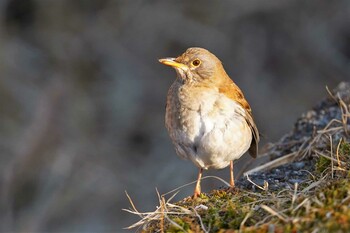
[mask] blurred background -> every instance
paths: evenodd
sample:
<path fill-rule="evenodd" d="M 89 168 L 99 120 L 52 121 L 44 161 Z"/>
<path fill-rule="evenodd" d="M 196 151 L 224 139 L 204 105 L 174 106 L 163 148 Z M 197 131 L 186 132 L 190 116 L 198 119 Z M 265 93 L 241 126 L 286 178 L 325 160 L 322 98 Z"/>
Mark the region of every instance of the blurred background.
<path fill-rule="evenodd" d="M 0 207 L 0 232 L 123 232 L 122 228 L 139 219 L 121 210 L 130 206 L 125 194 L 126 189 L 140 211 L 153 211 L 157 203 L 156 187 L 161 194 L 196 179 L 197 169 L 191 162 L 182 160 L 177 157 L 164 126 L 165 98 L 169 87 L 175 78 L 175 71 L 159 64 L 157 58 L 179 55 L 189 47 L 196 46 L 207 48 L 220 58 L 232 79 L 240 86 L 251 105 L 258 126 L 266 142 L 273 142 L 292 129 L 295 119 L 326 95 L 325 85 L 333 88 L 341 81 L 350 79 L 350 1 L 302 0 L 189 1 L 183 0 L 170 1 L 64 0 L 0 0 Z M 221 183 L 209 179 L 203 181 L 204 191 L 219 187 Z M 176 196 L 180 199 L 192 194 L 193 185 L 184 189 Z M 228 179 L 228 170 L 204 173 Z M 243 167 L 236 166 L 238 172 Z"/>

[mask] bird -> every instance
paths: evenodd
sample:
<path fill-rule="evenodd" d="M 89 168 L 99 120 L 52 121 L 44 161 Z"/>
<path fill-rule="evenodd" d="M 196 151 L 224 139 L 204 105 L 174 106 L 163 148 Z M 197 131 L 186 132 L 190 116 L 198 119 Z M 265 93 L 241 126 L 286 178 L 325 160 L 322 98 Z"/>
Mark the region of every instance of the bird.
<path fill-rule="evenodd" d="M 195 47 L 187 49 L 183 54 L 175 58 L 165 58 L 159 59 L 159 62 L 176 70 L 177 76 L 175 80 L 168 91 L 166 102 L 165 119 L 165 125 L 175 148 L 177 155 L 182 158 L 191 160 L 199 169 L 197 181 L 194 191 L 193 198 L 197 198 L 201 193 L 201 188 L 200 184 L 203 172 L 203 170 L 212 169 L 222 169 L 230 165 L 230 188 L 234 189 L 235 185 L 234 180 L 233 161 L 239 159 L 247 150 L 254 159 L 258 155 L 259 132 L 253 118 L 251 107 L 245 98 L 241 90 L 232 80 L 226 72 L 221 61 L 214 54 L 203 48 Z"/>

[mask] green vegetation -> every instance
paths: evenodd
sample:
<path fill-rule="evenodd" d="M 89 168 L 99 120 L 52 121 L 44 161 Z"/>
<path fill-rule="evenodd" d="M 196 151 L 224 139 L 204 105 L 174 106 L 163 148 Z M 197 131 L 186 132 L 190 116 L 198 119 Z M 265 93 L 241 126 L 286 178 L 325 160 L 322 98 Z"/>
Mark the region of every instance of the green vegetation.
<path fill-rule="evenodd" d="M 166 201 L 164 196 L 159 196 L 160 205 L 154 212 L 142 213 L 138 212 L 130 199 L 133 209 L 128 211 L 141 217 L 140 221 L 129 228 L 142 227 L 142 232 L 165 232 L 169 233 L 188 232 L 217 232 L 221 233 L 244 232 L 343 232 L 350 232 L 350 148 L 348 123 L 350 114 L 348 106 L 341 98 L 337 98 L 330 93 L 332 100 L 339 104 L 342 116 L 341 120 L 329 118 L 325 115 L 309 114 L 312 118 L 308 118 L 308 113 L 298 121 L 292 134 L 285 137 L 286 141 L 282 141 L 271 147 L 271 153 L 279 155 L 267 165 L 256 168 L 254 171 L 265 172 L 271 175 L 275 175 L 275 167 L 279 168 L 279 172 L 284 169 L 298 169 L 288 165 L 293 161 L 309 161 L 308 169 L 302 177 L 299 184 L 289 187 L 294 182 L 286 177 L 287 182 L 270 190 L 266 184 L 263 188 L 254 184 L 258 190 L 253 192 L 248 189 L 229 189 L 215 190 L 208 194 L 202 193 L 199 198 L 194 200 L 190 197 L 186 198 L 179 202 L 171 204 L 172 196 Z M 311 122 L 316 125 L 328 123 L 321 130 L 310 126 Z M 331 103 L 326 100 L 322 106 Z M 329 108 L 330 109 L 334 112 L 336 108 Z"/>
<path fill-rule="evenodd" d="M 320 156 L 316 159 L 314 171 L 302 185 L 297 185 L 294 189 L 284 189 L 272 191 L 268 190 L 257 192 L 236 189 L 232 190 L 227 189 L 215 190 L 208 194 L 203 194 L 195 200 L 189 197 L 173 205 L 161 198 L 161 205 L 152 217 L 158 216 L 152 220 L 144 222 L 145 229 L 141 232 L 166 232 L 170 233 L 189 232 L 271 232 L 308 232 L 312 229 L 324 232 L 347 232 L 350 228 L 350 181 L 349 177 L 350 151 L 350 143 L 342 139 L 338 143 L 338 154 L 330 154 L 329 148 L 323 148 L 322 153 L 333 158 L 339 157 L 340 167 L 334 159 L 332 164 L 330 159 Z"/>

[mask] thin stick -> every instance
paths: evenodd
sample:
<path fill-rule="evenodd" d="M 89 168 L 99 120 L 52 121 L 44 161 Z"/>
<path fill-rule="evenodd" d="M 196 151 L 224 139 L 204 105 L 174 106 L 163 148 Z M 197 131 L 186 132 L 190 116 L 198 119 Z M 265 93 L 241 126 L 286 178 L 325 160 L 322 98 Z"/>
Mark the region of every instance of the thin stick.
<path fill-rule="evenodd" d="M 206 233 L 209 233 L 208 229 L 207 231 L 204 225 L 201 217 L 198 213 L 195 208 L 192 208 L 196 216 L 199 220 L 202 230 Z"/>
<path fill-rule="evenodd" d="M 295 183 L 294 186 L 294 191 L 292 199 L 291 208 L 293 208 L 295 201 L 297 197 L 298 183 Z"/>
<path fill-rule="evenodd" d="M 326 155 L 316 150 L 313 150 L 313 152 L 320 156 L 322 156 L 330 160 L 332 160 L 336 162 L 339 162 L 333 158 Z M 341 165 L 345 165 L 347 163 L 340 161 L 339 161 Z"/>
<path fill-rule="evenodd" d="M 244 173 L 245 176 L 249 175 L 253 173 L 267 169 L 271 169 L 278 166 L 288 163 L 294 160 L 294 159 L 297 154 L 297 152 L 293 152 L 293 153 L 288 154 L 282 157 L 276 159 L 258 167 L 252 169 Z"/>
<path fill-rule="evenodd" d="M 342 122 L 336 119 L 333 119 L 329 121 L 329 122 L 323 130 L 318 130 L 317 133 L 325 133 L 329 131 L 327 130 L 337 130 L 343 128 L 341 127 L 335 127 L 328 129 L 334 122 L 341 123 L 342 123 Z"/>
<path fill-rule="evenodd" d="M 334 178 L 333 175 L 334 177 L 334 170 L 333 155 L 333 148 L 332 135 L 329 135 L 330 145 L 330 151 L 331 149 L 330 153 L 331 152 L 330 154 L 332 159 L 331 162 L 331 177 Z"/>
<path fill-rule="evenodd" d="M 251 180 L 248 174 L 246 174 L 246 177 L 248 181 L 260 189 L 265 191 L 268 190 L 264 188 L 266 187 L 262 187 Z M 264 182 L 264 186 L 267 186 L 265 184 L 265 180 Z"/>
<path fill-rule="evenodd" d="M 187 232 L 184 228 L 172 220 L 167 216 L 166 217 L 167 221 L 171 222 L 169 223 L 176 227 L 183 231 L 183 232 Z"/>
<path fill-rule="evenodd" d="M 305 188 L 300 192 L 304 193 L 318 186 L 324 181 L 327 176 L 326 174 L 324 177 L 323 177 L 319 180 L 310 184 L 308 187 Z"/>
<path fill-rule="evenodd" d="M 164 233 L 164 219 L 165 213 L 163 212 L 167 211 L 165 209 L 165 203 L 164 196 L 160 196 L 159 191 L 158 193 L 158 189 L 156 189 L 156 192 L 159 200 L 161 213 L 160 216 L 160 229 L 161 233 Z"/>
<path fill-rule="evenodd" d="M 305 198 L 301 203 L 292 210 L 292 214 L 293 213 L 299 209 L 301 207 L 308 201 L 309 201 L 309 198 Z"/>
<path fill-rule="evenodd" d="M 245 224 L 248 219 L 252 214 L 251 210 L 250 212 L 248 212 L 243 220 L 240 225 L 239 232 L 242 232 L 243 229 Z"/>
<path fill-rule="evenodd" d="M 342 139 L 341 137 L 337 146 L 336 153 L 338 163 L 338 167 L 341 167 L 340 162 L 339 154 L 339 150 L 342 140 Z"/>
<path fill-rule="evenodd" d="M 282 216 L 282 214 L 274 210 L 268 206 L 264 205 L 259 206 L 264 209 L 264 210 L 268 212 L 274 216 L 278 217 L 280 219 L 284 222 L 288 222 L 287 218 L 284 216 Z"/>
<path fill-rule="evenodd" d="M 140 214 L 140 213 L 136 208 L 131 198 L 128 194 L 126 190 L 125 193 L 128 199 L 130 204 L 131 204 L 132 208 L 135 213 L 139 213 L 136 215 L 139 215 L 142 219 L 142 214 Z"/>

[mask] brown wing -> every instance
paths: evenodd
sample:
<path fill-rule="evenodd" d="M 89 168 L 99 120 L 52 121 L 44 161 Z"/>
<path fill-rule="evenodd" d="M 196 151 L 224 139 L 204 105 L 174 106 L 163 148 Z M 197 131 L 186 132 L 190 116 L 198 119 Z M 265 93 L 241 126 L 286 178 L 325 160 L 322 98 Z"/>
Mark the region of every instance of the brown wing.
<path fill-rule="evenodd" d="M 256 125 L 254 121 L 252 116 L 251 111 L 246 111 L 246 120 L 248 124 L 251 129 L 253 137 L 252 142 L 248 151 L 249 151 L 249 154 L 254 158 L 256 158 L 258 153 L 258 144 L 260 140 L 259 133 Z"/>
<path fill-rule="evenodd" d="M 230 79 L 231 82 L 227 85 L 227 84 L 219 88 L 219 92 L 224 94 L 231 99 L 232 99 L 239 103 L 245 110 L 245 116 L 244 116 L 252 132 L 253 139 L 252 140 L 249 150 L 248 150 L 250 155 L 254 158 L 256 158 L 258 153 L 258 144 L 260 139 L 258 130 L 256 125 L 253 119 L 250 105 L 249 104 L 244 97 L 243 93 L 242 92 L 236 84 Z"/>

